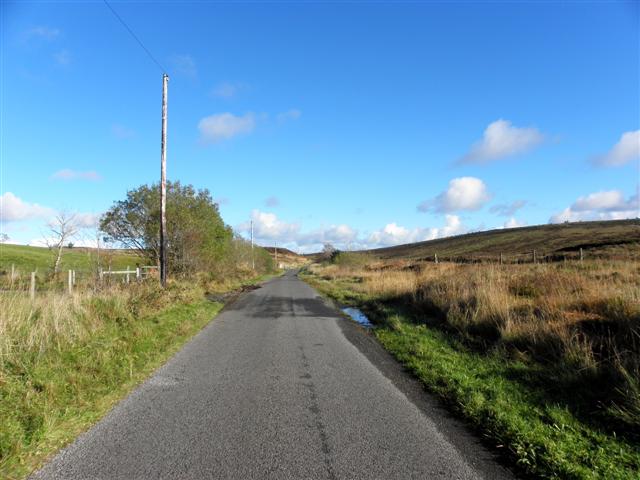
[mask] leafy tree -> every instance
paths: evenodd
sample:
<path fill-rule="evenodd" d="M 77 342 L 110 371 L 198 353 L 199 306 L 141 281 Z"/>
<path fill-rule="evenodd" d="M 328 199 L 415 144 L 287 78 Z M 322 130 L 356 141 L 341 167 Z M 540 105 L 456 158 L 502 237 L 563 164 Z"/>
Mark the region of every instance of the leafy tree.
<path fill-rule="evenodd" d="M 225 225 L 219 213 L 218 208 L 207 189 L 197 190 L 191 185 L 182 185 L 178 182 L 168 182 L 166 211 L 167 225 L 167 258 L 169 270 L 175 272 L 190 272 L 214 268 L 216 262 L 222 259 L 230 248 L 233 235 L 231 228 Z M 106 235 L 106 239 L 136 250 L 159 264 L 160 199 L 159 184 L 141 186 L 128 192 L 125 200 L 117 201 L 103 216 L 100 223 L 100 228 Z"/>

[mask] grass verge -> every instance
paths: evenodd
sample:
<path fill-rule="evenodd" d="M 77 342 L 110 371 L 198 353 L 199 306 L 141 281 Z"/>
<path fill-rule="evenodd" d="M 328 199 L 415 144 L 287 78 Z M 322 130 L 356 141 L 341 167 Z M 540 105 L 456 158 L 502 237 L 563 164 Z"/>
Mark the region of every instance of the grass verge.
<path fill-rule="evenodd" d="M 114 294 L 87 297 L 79 300 L 68 318 L 74 318 L 80 329 L 64 335 L 49 335 L 26 343 L 22 331 L 6 330 L 14 339 L 11 349 L 6 350 L 0 364 L 0 478 L 22 479 L 39 466 L 50 455 L 71 441 L 102 417 L 109 409 L 172 355 L 219 312 L 223 304 L 203 300 L 201 295 L 168 295 L 178 302 L 150 300 L 159 294 L 155 289 L 148 289 L 138 294 L 127 297 L 126 302 Z M 37 305 L 28 320 L 31 326 L 37 326 L 37 316 L 46 314 L 46 307 Z M 92 327 L 88 333 L 82 334 L 83 325 Z M 149 301 L 158 310 L 149 311 Z M 65 328 L 58 318 L 55 323 Z"/>
<path fill-rule="evenodd" d="M 345 277 L 329 279 L 308 272 L 301 276 L 317 289 L 340 303 L 358 306 L 372 316 L 377 325 L 374 332 L 380 343 L 456 412 L 477 429 L 486 441 L 505 455 L 520 473 L 537 478 L 600 479 L 622 479 L 637 478 L 640 470 L 640 449 L 637 442 L 627 437 L 621 437 L 586 420 L 591 412 L 575 412 L 563 399 L 572 395 L 572 385 L 565 385 L 565 392 L 551 392 L 538 379 L 552 374 L 548 368 L 529 359 L 517 360 L 499 349 L 481 352 L 469 347 L 460 335 L 424 324 L 423 318 L 398 306 L 387 305 L 374 295 L 367 294 L 357 289 L 361 279 Z"/>

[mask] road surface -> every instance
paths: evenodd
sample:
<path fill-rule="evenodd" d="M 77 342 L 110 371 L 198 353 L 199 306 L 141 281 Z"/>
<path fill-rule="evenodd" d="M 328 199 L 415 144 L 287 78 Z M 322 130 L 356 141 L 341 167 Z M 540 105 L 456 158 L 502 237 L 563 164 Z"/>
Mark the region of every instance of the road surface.
<path fill-rule="evenodd" d="M 244 295 L 234 302 L 167 363 L 104 418 L 31 477 L 38 479 L 264 479 L 441 479 L 512 478 L 509 474 L 467 430 L 447 414 L 375 341 L 368 332 L 327 305 L 314 290 L 290 272 Z"/>

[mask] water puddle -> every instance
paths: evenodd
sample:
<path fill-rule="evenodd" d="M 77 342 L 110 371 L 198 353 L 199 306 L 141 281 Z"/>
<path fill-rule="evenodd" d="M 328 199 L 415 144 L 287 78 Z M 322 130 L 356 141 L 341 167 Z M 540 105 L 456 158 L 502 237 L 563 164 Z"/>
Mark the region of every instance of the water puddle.
<path fill-rule="evenodd" d="M 342 308 L 342 311 L 358 323 L 366 327 L 373 327 L 373 325 L 366 316 L 363 312 L 356 308 L 348 307 L 344 307 L 346 308 Z"/>

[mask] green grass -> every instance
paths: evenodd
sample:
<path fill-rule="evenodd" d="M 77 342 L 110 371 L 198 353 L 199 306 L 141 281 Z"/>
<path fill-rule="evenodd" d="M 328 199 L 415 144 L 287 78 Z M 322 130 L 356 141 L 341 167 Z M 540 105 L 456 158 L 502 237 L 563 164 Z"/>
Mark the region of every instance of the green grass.
<path fill-rule="evenodd" d="M 637 478 L 640 470 L 640 446 L 628 438 L 619 437 L 583 419 L 562 400 L 574 394 L 570 386 L 566 386 L 558 398 L 557 392 L 549 392 L 539 380 L 551 374 L 548 368 L 530 361 L 520 361 L 507 356 L 504 351 L 479 352 L 470 348 L 456 334 L 425 325 L 421 319 L 351 289 L 350 278 L 335 282 L 308 274 L 303 276 L 312 285 L 339 302 L 358 306 L 371 315 L 377 324 L 374 333 L 382 345 L 422 381 L 429 390 L 436 394 L 454 411 L 472 425 L 489 444 L 502 453 L 521 473 L 538 478 L 591 479 L 624 479 Z M 590 412 L 581 412 L 588 417 Z"/>
<path fill-rule="evenodd" d="M 37 271 L 43 274 L 50 271 L 56 254 L 48 248 L 6 244 L 0 244 L 0 272 L 10 273 L 12 264 L 22 275 L 26 275 L 33 271 Z M 97 268 L 97 250 L 75 247 L 70 249 L 64 247 L 60 267 L 61 271 L 70 270 L 91 271 Z M 112 270 L 120 270 L 128 266 L 134 268 L 137 263 L 148 264 L 148 262 L 142 259 L 134 253 L 121 250 L 108 250 L 102 249 L 101 254 L 102 265 L 106 270 L 110 258 Z"/>
<path fill-rule="evenodd" d="M 118 308 L 108 302 L 94 305 L 106 319 L 103 327 L 83 341 L 60 345 L 42 352 L 30 350 L 12 356 L 11 361 L 5 361 L 0 372 L 0 479 L 22 479 L 40 465 L 50 455 L 68 443 L 102 417 L 111 407 L 164 362 L 218 313 L 223 304 L 199 300 L 191 303 L 172 305 L 159 312 L 139 318 Z"/>

